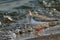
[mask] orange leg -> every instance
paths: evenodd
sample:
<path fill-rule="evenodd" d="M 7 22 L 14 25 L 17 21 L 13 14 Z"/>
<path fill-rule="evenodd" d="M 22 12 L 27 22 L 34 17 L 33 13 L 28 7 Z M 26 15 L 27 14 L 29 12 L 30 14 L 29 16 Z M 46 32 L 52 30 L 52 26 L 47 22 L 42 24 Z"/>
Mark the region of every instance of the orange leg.
<path fill-rule="evenodd" d="M 43 28 L 44 30 L 44 26 L 43 24 L 41 29 L 39 24 L 38 27 L 37 29 L 38 29 L 35 33 L 35 35 L 38 35 Z"/>

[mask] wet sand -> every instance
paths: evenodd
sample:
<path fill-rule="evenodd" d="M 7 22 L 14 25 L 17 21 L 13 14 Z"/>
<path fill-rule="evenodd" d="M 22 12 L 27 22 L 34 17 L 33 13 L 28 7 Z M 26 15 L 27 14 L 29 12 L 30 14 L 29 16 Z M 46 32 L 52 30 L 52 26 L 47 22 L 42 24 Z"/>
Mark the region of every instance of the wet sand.
<path fill-rule="evenodd" d="M 35 38 L 27 39 L 28 40 L 60 40 L 60 34 L 56 34 L 54 35 L 44 36 L 40 36 Z"/>

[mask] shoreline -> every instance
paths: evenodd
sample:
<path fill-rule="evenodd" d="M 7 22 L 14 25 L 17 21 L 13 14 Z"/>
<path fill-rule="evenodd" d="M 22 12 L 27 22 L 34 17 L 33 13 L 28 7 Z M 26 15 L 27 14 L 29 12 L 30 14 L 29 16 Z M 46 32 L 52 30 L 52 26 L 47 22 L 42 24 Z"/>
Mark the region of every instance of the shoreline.
<path fill-rule="evenodd" d="M 53 34 L 55 35 L 51 34 L 53 35 L 43 36 L 39 36 L 34 38 L 28 39 L 25 40 L 60 40 L 60 34 Z"/>

